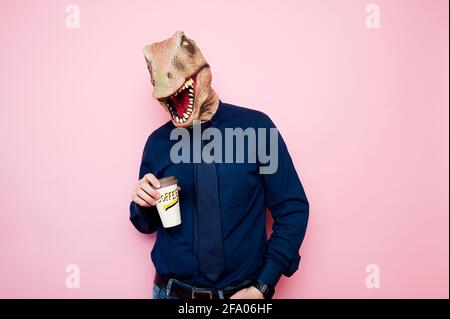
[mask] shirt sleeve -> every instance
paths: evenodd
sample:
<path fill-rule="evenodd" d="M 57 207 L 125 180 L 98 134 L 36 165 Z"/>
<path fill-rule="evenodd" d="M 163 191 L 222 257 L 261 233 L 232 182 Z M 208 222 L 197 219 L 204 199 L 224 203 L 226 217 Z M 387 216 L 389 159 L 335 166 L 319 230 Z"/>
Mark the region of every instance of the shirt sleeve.
<path fill-rule="evenodd" d="M 284 141 L 279 133 L 275 130 L 277 138 L 277 144 L 270 143 L 270 128 L 277 129 L 271 119 L 265 115 L 259 122 L 258 126 L 266 128 L 266 153 L 272 152 L 277 150 L 278 154 L 278 165 L 272 174 L 263 174 L 260 169 L 260 174 L 265 194 L 265 202 L 266 206 L 270 211 L 274 221 L 272 228 L 272 233 L 268 242 L 264 257 L 264 263 L 258 279 L 262 282 L 275 287 L 282 274 L 289 277 L 298 269 L 300 259 L 299 250 L 304 238 L 307 226 L 309 214 L 309 204 L 307 198 Z M 269 165 L 267 164 L 259 163 L 260 167 Z"/>
<path fill-rule="evenodd" d="M 152 233 L 156 231 L 161 222 L 156 208 L 155 206 L 148 207 L 144 207 L 140 206 L 133 201 L 130 204 L 130 221 L 139 232 L 143 233 L 148 234 Z M 139 175 L 139 179 L 142 179 L 147 173 L 151 173 L 150 158 L 150 137 L 146 143 L 144 149 L 140 167 Z"/>

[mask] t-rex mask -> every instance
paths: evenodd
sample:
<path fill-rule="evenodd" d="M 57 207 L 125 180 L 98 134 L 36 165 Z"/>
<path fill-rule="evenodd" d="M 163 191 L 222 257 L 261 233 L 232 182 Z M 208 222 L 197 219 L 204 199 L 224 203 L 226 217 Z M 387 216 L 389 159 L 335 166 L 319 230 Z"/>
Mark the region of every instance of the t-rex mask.
<path fill-rule="evenodd" d="M 186 37 L 182 31 L 177 31 L 171 38 L 145 46 L 144 53 L 153 86 L 153 97 L 169 112 L 173 124 L 177 127 L 187 127 L 192 126 L 194 120 L 204 121 L 208 121 L 216 111 L 219 101 L 217 96 L 211 85 L 212 75 L 208 64 L 194 41 Z"/>

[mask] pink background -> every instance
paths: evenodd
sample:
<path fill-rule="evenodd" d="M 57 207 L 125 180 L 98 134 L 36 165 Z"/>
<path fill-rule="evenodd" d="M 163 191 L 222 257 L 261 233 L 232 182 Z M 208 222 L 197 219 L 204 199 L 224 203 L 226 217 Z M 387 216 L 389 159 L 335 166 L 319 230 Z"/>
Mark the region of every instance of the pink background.
<path fill-rule="evenodd" d="M 368 29 L 365 24 L 367 1 L 348 0 L 266 1 L 76 1 L 81 10 L 81 29 L 66 29 L 65 1 L 2 1 L 0 5 L 0 148 L 0 297 L 76 298 L 123 297 L 150 298 L 154 269 L 148 255 L 155 238 L 139 234 L 128 221 L 130 193 L 136 182 L 143 144 L 150 133 L 169 118 L 151 96 L 151 89 L 142 51 L 143 45 L 169 36 L 179 28 L 195 39 L 212 67 L 214 87 L 223 101 L 262 110 L 271 116 L 284 136 L 311 203 L 310 225 L 301 252 L 303 258 L 300 269 L 291 279 L 281 279 L 276 296 L 280 298 L 425 298 L 449 296 L 448 133 L 448 1 L 373 0 L 381 9 L 381 29 Z M 65 287 L 65 266 L 72 263 L 79 265 L 81 288 L 72 290 Z M 369 290 L 365 284 L 367 264 L 376 264 L 380 267 L 381 287 Z"/>

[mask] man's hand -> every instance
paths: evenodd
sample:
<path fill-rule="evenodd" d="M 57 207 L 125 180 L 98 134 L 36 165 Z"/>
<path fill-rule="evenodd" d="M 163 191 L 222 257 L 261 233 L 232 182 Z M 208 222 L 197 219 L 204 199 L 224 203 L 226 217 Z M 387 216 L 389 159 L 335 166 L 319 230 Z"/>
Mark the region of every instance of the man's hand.
<path fill-rule="evenodd" d="M 250 286 L 250 287 L 240 290 L 231 296 L 230 299 L 264 299 L 264 297 L 262 293 L 256 288 L 252 286 Z"/>
<path fill-rule="evenodd" d="M 135 189 L 132 194 L 132 200 L 137 204 L 142 207 L 146 207 L 155 206 L 161 195 L 154 189 L 160 187 L 160 184 L 158 180 L 154 175 L 149 173 L 144 176 L 141 180 L 139 180 Z"/>

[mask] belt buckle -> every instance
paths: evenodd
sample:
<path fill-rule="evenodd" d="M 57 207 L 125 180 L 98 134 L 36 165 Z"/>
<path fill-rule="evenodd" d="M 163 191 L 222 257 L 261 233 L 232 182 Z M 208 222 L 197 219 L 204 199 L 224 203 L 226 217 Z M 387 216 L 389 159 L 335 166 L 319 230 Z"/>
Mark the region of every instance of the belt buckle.
<path fill-rule="evenodd" d="M 199 297 L 201 298 L 196 297 L 196 295 L 199 296 L 207 296 L 209 297 L 204 299 L 214 299 L 213 298 L 213 292 L 209 290 L 192 290 L 192 299 L 202 299 L 204 298 Z"/>

